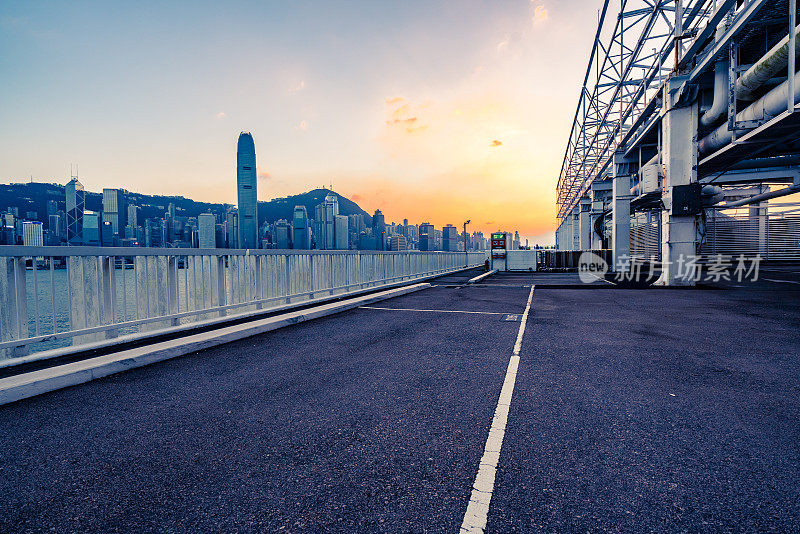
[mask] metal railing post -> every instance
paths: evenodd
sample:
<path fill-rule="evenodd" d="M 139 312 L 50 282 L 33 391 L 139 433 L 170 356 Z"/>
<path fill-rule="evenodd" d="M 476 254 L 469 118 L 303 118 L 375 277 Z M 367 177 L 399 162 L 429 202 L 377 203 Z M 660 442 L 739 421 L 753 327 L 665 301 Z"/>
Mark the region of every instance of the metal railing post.
<path fill-rule="evenodd" d="M 167 315 L 178 314 L 178 262 L 176 256 L 169 256 L 167 259 Z M 179 318 L 173 317 L 169 323 L 173 326 L 179 326 Z"/>
<path fill-rule="evenodd" d="M 225 256 L 217 256 L 217 272 L 218 286 L 217 294 L 218 306 L 226 306 L 226 281 Z M 223 318 L 226 314 L 226 310 L 222 309 L 219 312 L 219 316 Z"/>
<path fill-rule="evenodd" d="M 100 275 L 102 282 L 100 289 L 100 298 L 102 301 L 102 313 L 99 324 L 110 325 L 115 323 L 113 297 L 114 296 L 112 282 L 113 258 L 108 256 L 98 257 L 101 271 Z M 117 329 L 109 329 L 105 331 L 105 339 L 117 337 Z"/>

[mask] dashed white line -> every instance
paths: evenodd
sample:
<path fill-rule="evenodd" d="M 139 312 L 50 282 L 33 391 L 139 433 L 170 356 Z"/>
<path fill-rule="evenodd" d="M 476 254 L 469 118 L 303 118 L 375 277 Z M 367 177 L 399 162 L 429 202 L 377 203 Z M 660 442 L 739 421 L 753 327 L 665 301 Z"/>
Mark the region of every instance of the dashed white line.
<path fill-rule="evenodd" d="M 763 278 L 763 280 L 771 282 L 780 283 L 800 284 L 800 281 L 784 280 L 773 279 Z"/>
<path fill-rule="evenodd" d="M 426 309 L 416 309 L 396 308 L 365 306 L 361 306 L 358 308 L 364 309 L 398 311 L 421 312 L 444 313 L 457 313 L 472 314 L 495 315 L 508 315 L 508 313 L 504 312 L 469 311 L 457 310 L 448 310 Z"/>
<path fill-rule="evenodd" d="M 522 342 L 535 288 L 535 284 L 531 288 L 512 354 L 509 361 L 505 377 L 483 453 L 462 524 L 461 533 L 483 532 L 485 530 L 490 503 L 494 487 L 495 476 L 507 424 L 507 420 L 516 379 Z"/>

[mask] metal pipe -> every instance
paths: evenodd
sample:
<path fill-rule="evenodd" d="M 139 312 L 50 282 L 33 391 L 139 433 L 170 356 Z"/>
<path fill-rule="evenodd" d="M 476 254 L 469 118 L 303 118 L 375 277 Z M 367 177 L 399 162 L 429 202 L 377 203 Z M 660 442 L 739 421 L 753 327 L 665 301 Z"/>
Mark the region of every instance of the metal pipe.
<path fill-rule="evenodd" d="M 715 72 L 713 101 L 712 105 L 702 116 L 700 120 L 701 125 L 707 127 L 711 126 L 719 122 L 727 112 L 728 108 L 729 82 L 729 63 L 726 57 L 715 62 L 714 70 Z M 716 37 L 718 43 L 726 31 L 725 24 L 721 23 L 716 32 Z"/>
<path fill-rule="evenodd" d="M 755 92 L 765 83 L 774 76 L 787 68 L 788 63 L 800 54 L 800 48 L 795 37 L 800 30 L 800 26 L 795 26 L 793 21 L 790 27 L 794 27 L 794 32 L 789 34 L 780 41 L 745 72 L 739 78 L 736 83 L 736 95 L 738 99 L 750 101 L 755 100 Z M 791 39 L 794 43 L 794 54 L 789 54 Z M 791 11 L 789 20 L 792 20 Z"/>
<path fill-rule="evenodd" d="M 775 198 L 789 195 L 795 193 L 800 192 L 800 184 L 794 185 L 778 190 L 757 195 L 744 199 L 728 203 L 717 208 L 718 209 L 725 209 L 737 207 Z"/>
<path fill-rule="evenodd" d="M 772 118 L 787 110 L 787 104 L 789 100 L 789 80 L 776 87 L 745 109 L 736 115 L 736 122 L 755 121 L 767 121 Z M 732 133 L 728 128 L 728 124 L 726 123 L 719 127 L 699 142 L 698 149 L 701 154 L 705 154 L 729 144 L 732 139 Z M 800 95 L 800 73 L 795 73 L 794 78 L 794 94 L 792 100 L 796 103 Z"/>
<path fill-rule="evenodd" d="M 729 167 L 729 170 L 737 170 L 758 168 L 781 167 L 795 166 L 800 165 L 800 155 L 786 155 L 784 156 L 778 156 L 752 159 L 743 161 L 735 164 Z"/>
<path fill-rule="evenodd" d="M 788 67 L 787 74 L 789 85 L 789 95 L 794 94 L 795 84 L 792 74 L 796 71 L 795 61 L 797 54 L 797 31 L 795 31 L 790 33 L 789 39 L 787 45 L 790 50 L 794 50 L 796 53 L 788 55 Z M 797 5 L 796 0 L 789 0 L 789 28 L 797 28 L 796 23 L 796 15 Z M 790 97 L 787 103 L 787 108 L 790 114 L 794 112 L 794 103 Z"/>

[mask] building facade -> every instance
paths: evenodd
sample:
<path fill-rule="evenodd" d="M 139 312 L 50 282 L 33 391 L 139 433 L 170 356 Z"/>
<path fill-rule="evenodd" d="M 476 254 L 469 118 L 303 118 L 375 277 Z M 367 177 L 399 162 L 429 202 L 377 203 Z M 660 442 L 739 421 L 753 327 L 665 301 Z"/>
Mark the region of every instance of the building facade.
<path fill-rule="evenodd" d="M 331 250 L 336 248 L 335 235 L 335 218 L 338 214 L 338 198 L 333 194 L 328 194 L 322 202 L 315 207 L 315 232 L 316 248 L 323 250 Z"/>
<path fill-rule="evenodd" d="M 295 206 L 293 211 L 292 226 L 292 234 L 293 249 L 308 250 L 311 246 L 311 233 L 307 210 L 305 206 Z"/>
<path fill-rule="evenodd" d="M 378 208 L 373 215 L 373 236 L 376 241 L 376 250 L 382 251 L 386 250 L 387 242 L 387 233 L 384 215 Z"/>
<path fill-rule="evenodd" d="M 436 251 L 435 240 L 435 230 L 433 225 L 429 223 L 422 223 L 419 227 L 419 251 Z"/>
<path fill-rule="evenodd" d="M 459 250 L 459 233 L 457 228 L 451 225 L 448 225 L 443 228 L 442 235 L 442 250 L 449 252 L 455 252 Z"/>
<path fill-rule="evenodd" d="M 110 189 L 104 188 L 102 195 L 102 221 L 110 223 L 114 234 L 119 234 L 120 224 L 120 192 L 116 189 Z"/>
<path fill-rule="evenodd" d="M 22 225 L 23 245 L 26 246 L 43 246 L 44 244 L 43 224 L 38 221 L 24 221 Z"/>
<path fill-rule="evenodd" d="M 237 150 L 237 187 L 238 209 L 238 236 L 237 247 L 245 249 L 258 248 L 257 196 L 257 182 L 256 159 L 254 143 L 251 133 L 243 132 L 239 135 Z"/>
<path fill-rule="evenodd" d="M 72 245 L 80 245 L 84 244 L 83 231 L 85 207 L 85 193 L 83 185 L 79 182 L 77 178 L 73 178 L 65 187 L 66 204 L 67 236 L 68 243 Z"/>
<path fill-rule="evenodd" d="M 350 248 L 349 229 L 349 220 L 347 216 L 343 215 L 335 215 L 335 222 L 334 234 L 335 244 L 335 249 L 340 250 L 346 250 Z"/>
<path fill-rule="evenodd" d="M 203 213 L 198 215 L 197 219 L 198 229 L 198 248 L 216 248 L 216 218 L 214 214 L 208 213 Z"/>

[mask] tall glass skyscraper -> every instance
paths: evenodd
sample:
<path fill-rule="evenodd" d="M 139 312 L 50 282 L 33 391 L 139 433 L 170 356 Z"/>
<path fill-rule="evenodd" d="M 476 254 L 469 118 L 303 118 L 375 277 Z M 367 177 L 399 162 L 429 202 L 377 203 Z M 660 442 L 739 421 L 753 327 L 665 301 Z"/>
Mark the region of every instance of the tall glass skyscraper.
<path fill-rule="evenodd" d="M 77 177 L 73 177 L 71 181 L 65 187 L 66 204 L 67 236 L 69 244 L 74 245 L 83 245 L 84 231 L 85 194 L 83 185 L 78 181 Z"/>
<path fill-rule="evenodd" d="M 252 136 L 249 132 L 242 132 L 238 138 L 237 159 L 237 183 L 238 205 L 238 248 L 249 249 L 258 249 L 257 197 L 257 189 L 256 160 L 254 142 Z"/>

